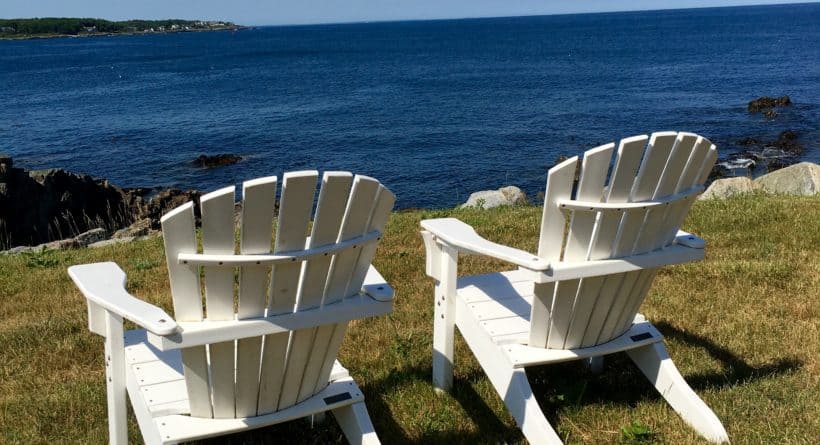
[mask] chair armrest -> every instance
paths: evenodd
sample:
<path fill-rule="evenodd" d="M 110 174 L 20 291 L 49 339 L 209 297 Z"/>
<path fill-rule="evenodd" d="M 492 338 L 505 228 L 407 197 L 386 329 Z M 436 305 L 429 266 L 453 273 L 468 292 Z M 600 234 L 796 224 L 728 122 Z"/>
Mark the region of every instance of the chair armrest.
<path fill-rule="evenodd" d="M 393 299 L 394 293 L 393 289 L 376 269 L 371 265 L 370 265 L 362 286 L 362 292 L 375 300 L 383 302 L 390 301 Z"/>
<path fill-rule="evenodd" d="M 168 335 L 176 332 L 178 327 L 173 318 L 160 308 L 130 295 L 125 289 L 126 275 L 115 262 L 104 262 L 69 267 L 68 274 L 80 290 L 88 300 L 107 310 L 133 322 L 158 335 Z"/>
<path fill-rule="evenodd" d="M 677 244 L 696 249 L 704 249 L 706 242 L 705 240 L 690 233 L 680 230 L 679 229 L 674 240 L 676 244 Z"/>
<path fill-rule="evenodd" d="M 475 254 L 487 256 L 502 260 L 532 271 L 544 271 L 550 268 L 549 262 L 529 252 L 495 243 L 485 239 L 478 235 L 471 226 L 455 218 L 441 218 L 421 221 L 421 226 L 427 231 L 431 233 L 440 241 L 454 247 L 460 252 L 470 254 Z"/>

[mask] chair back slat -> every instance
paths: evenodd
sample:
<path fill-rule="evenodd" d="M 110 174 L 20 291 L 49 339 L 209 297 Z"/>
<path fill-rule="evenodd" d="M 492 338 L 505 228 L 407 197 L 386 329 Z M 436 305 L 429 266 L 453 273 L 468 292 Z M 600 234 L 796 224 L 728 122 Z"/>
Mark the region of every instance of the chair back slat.
<path fill-rule="evenodd" d="M 375 180 L 365 176 L 357 175 L 354 179 L 349 199 L 343 213 L 339 213 L 340 219 L 335 239 L 336 242 L 345 241 L 363 235 L 367 230 L 367 226 L 380 184 Z M 302 401 L 315 392 L 318 379 L 336 331 L 340 332 L 343 338 L 347 323 L 342 323 L 325 325 L 315 328 L 313 341 L 302 344 L 306 361 L 305 371 L 295 386 L 298 390 L 296 396 L 296 401 Z M 353 263 L 361 250 L 359 246 L 338 252 L 333 256 L 331 269 L 326 281 L 325 293 L 322 305 L 328 305 L 340 301 L 346 297 L 344 293 L 346 285 L 349 281 L 354 267 Z M 334 361 L 337 350 L 332 352 Z M 326 380 L 323 384 L 328 385 Z"/>
<path fill-rule="evenodd" d="M 322 337 L 329 335 L 327 350 L 322 354 L 317 352 L 316 357 L 321 359 L 321 366 L 317 367 L 319 371 L 313 385 L 313 392 L 318 392 L 327 386 L 331 371 L 346 331 L 348 323 L 338 323 L 333 327 L 332 334 L 328 326 L 319 327 Z M 379 185 L 372 212 L 369 219 L 366 232 L 378 231 L 383 233 L 390 213 L 395 203 L 395 197 L 384 185 Z M 376 244 L 369 244 L 361 248 L 351 277 L 344 295 L 354 295 L 359 292 L 376 251 Z M 312 379 L 307 378 L 303 384 L 303 390 L 309 388 Z"/>
<path fill-rule="evenodd" d="M 272 243 L 272 228 L 276 196 L 277 177 L 273 176 L 243 182 L 240 240 L 240 253 L 245 254 L 258 254 L 270 252 Z M 255 416 L 257 412 L 259 385 L 250 382 L 259 382 L 259 377 L 262 352 L 262 337 L 253 337 L 238 340 L 236 352 L 236 382 L 249 382 L 236 385 L 236 417 Z M 239 275 L 239 293 L 237 315 L 238 320 L 263 316 L 266 308 L 266 299 L 271 266 L 242 266 Z"/>
<path fill-rule="evenodd" d="M 706 139 L 690 133 L 660 132 L 649 136 L 638 136 L 621 140 L 609 180 L 605 187 L 613 143 L 590 150 L 585 154 L 574 199 L 562 206 L 550 198 L 552 176 L 567 175 L 566 165 L 560 164 L 549 171 L 541 236 L 538 255 L 555 262 L 563 248 L 562 261 L 600 260 L 644 253 L 667 246 L 672 242 L 696 195 L 686 192 L 702 185 L 717 158 L 714 146 Z M 611 340 L 629 328 L 657 273 L 656 267 L 639 271 L 573 280 L 563 280 L 553 284 L 535 284 L 531 316 L 530 346 L 565 349 L 593 346 Z M 630 202 L 629 206 L 591 207 L 594 202 L 613 204 Z M 562 189 L 568 197 L 571 187 L 564 183 Z M 566 217 L 570 218 L 569 229 L 564 235 Z"/>
<path fill-rule="evenodd" d="M 579 288 L 586 287 L 588 291 L 598 283 L 598 279 L 590 280 L 567 280 L 557 283 L 551 313 L 548 347 L 560 349 L 567 347 L 573 321 L 584 317 L 579 313 L 584 312 L 587 319 L 590 308 L 589 299 L 579 299 Z M 614 144 L 608 144 L 587 151 L 583 157 L 578 187 L 576 193 L 576 199 L 585 201 L 598 202 L 602 200 Z M 572 212 L 563 261 L 587 261 L 597 214 L 590 212 Z M 580 344 L 580 338 L 583 334 L 583 328 L 576 325 L 576 333 L 570 343 L 576 341 Z M 582 286 L 582 281 L 586 281 L 588 286 Z"/>
<path fill-rule="evenodd" d="M 328 172 L 323 175 L 313 218 L 318 171 L 288 172 L 282 177 L 278 213 L 275 220 L 277 177 L 262 178 L 244 182 L 239 247 L 237 251 L 234 221 L 234 187 L 229 187 L 201 196 L 202 255 L 214 255 L 211 261 L 191 261 L 198 255 L 193 203 L 186 204 L 163 217 L 163 231 L 177 319 L 181 321 L 224 321 L 272 316 L 301 311 L 334 311 L 335 303 L 347 298 L 362 298 L 360 290 L 376 250 L 376 239 L 383 230 L 396 198 L 375 179 L 343 172 Z M 326 387 L 347 326 L 346 322 L 318 325 L 298 330 L 180 349 L 192 417 L 243 418 L 272 413 L 309 398 Z M 200 275 L 204 276 L 204 311 Z M 231 260 L 235 254 L 244 255 L 239 262 Z M 278 255 L 281 261 L 263 261 Z M 310 255 L 291 254 L 308 250 Z M 258 261 L 251 260 L 253 255 L 262 255 Z M 179 258 L 182 253 L 193 256 Z"/>
<path fill-rule="evenodd" d="M 288 172 L 283 177 L 275 245 L 274 252 L 303 249 L 306 243 L 307 233 L 319 173 L 315 171 Z M 290 333 L 285 333 L 267 335 L 264 340 L 258 407 L 258 414 L 265 414 L 278 410 L 282 392 Z M 294 310 L 302 267 L 300 261 L 292 264 L 279 264 L 272 267 L 268 309 L 268 315 L 287 313 Z"/>
<path fill-rule="evenodd" d="M 348 173 L 326 172 L 323 177 L 308 248 L 336 243 L 350 193 L 353 177 Z M 304 383 L 306 373 L 318 373 L 317 365 L 311 362 L 313 348 L 326 348 L 328 339 L 317 335 L 317 326 L 292 332 L 287 361 L 287 366 L 280 403 L 280 409 L 300 401 L 301 387 Z M 332 256 L 328 255 L 314 258 L 306 261 L 296 310 L 303 310 L 320 306 L 325 292 Z"/>
<path fill-rule="evenodd" d="M 572 157 L 550 169 L 547 174 L 547 179 L 538 251 L 538 256 L 551 262 L 560 261 L 564 241 L 565 216 L 557 204 L 557 200 L 570 198 L 572 190 L 578 158 Z M 529 344 L 538 347 L 546 347 L 548 336 L 555 289 L 555 283 L 535 284 L 534 295 L 531 312 L 531 329 L 529 335 Z"/>
<path fill-rule="evenodd" d="M 176 256 L 179 253 L 197 253 L 197 247 L 194 210 L 192 201 L 176 208 L 162 217 L 161 222 L 175 316 L 176 321 L 201 321 L 203 317 L 202 297 L 200 287 L 200 274 L 198 268 L 178 263 Z M 181 354 L 191 415 L 199 417 L 211 418 L 213 414 L 211 404 L 206 345 L 193 348 L 182 349 Z"/>
<path fill-rule="evenodd" d="M 235 250 L 234 212 L 235 188 L 231 186 L 201 196 L 202 232 L 203 253 L 212 254 L 233 254 Z M 235 349 L 234 341 L 208 345 L 212 402 L 214 418 L 235 418 L 235 401 L 234 368 Z M 229 320 L 234 319 L 234 268 L 204 267 L 206 306 L 207 319 L 212 321 Z"/>
<path fill-rule="evenodd" d="M 648 139 L 645 135 L 623 139 L 619 144 L 607 192 L 606 203 L 624 203 L 629 201 L 631 191 Z M 603 324 L 612 306 L 613 301 L 624 277 L 624 273 L 597 278 L 601 281 L 598 295 L 589 299 L 594 301 L 581 342 L 580 347 L 586 347 L 596 344 Z M 597 233 L 590 254 L 590 260 L 606 259 L 612 257 L 618 232 L 625 214 L 619 212 L 603 212 L 600 216 L 597 229 Z"/>

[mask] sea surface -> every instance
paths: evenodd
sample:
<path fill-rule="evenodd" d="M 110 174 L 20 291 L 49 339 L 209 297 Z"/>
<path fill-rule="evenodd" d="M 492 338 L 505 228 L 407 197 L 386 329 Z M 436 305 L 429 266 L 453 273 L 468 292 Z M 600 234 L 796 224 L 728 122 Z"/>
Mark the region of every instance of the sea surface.
<path fill-rule="evenodd" d="M 103 178 L 123 187 L 173 186 L 207 191 L 252 178 L 301 169 L 348 170 L 377 177 L 397 194 L 399 207 L 447 207 L 465 201 L 470 192 L 512 184 L 522 187 L 533 199 L 544 186 L 547 170 L 560 155 L 576 155 L 589 148 L 628 136 L 662 130 L 684 130 L 702 134 L 717 144 L 724 160 L 744 149 L 738 142 L 747 136 L 768 142 L 787 129 L 795 130 L 806 150 L 801 159 L 820 162 L 820 3 L 812 4 L 527 17 L 253 28 L 239 31 L 14 41 L 0 41 L 0 151 L 13 155 L 15 165 L 31 169 L 58 167 Z M 746 111 L 748 101 L 763 96 L 789 95 L 794 103 L 771 120 Z M 199 154 L 236 153 L 246 158 L 236 165 L 206 170 L 190 165 Z"/>

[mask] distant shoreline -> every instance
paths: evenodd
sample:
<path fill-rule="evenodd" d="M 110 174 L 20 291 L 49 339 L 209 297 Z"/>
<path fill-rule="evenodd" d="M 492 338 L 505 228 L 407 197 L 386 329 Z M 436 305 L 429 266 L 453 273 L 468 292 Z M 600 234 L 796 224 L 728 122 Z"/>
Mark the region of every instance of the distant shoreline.
<path fill-rule="evenodd" d="M 160 20 L 131 20 L 114 22 L 102 19 L 84 18 L 35 18 L 33 19 L 0 19 L 0 40 L 24 40 L 87 37 L 96 37 L 120 35 L 142 35 L 213 31 L 236 31 L 247 27 L 224 21 L 198 21 L 174 19 Z"/>
<path fill-rule="evenodd" d="M 155 35 L 168 34 L 205 32 L 228 31 L 235 31 L 253 28 L 246 26 L 236 25 L 231 27 L 208 29 L 197 29 L 177 31 L 156 31 L 152 32 L 148 31 L 128 32 L 116 32 L 92 33 L 76 35 L 66 34 L 50 34 L 38 35 L 16 36 L 12 37 L 6 36 L 0 37 L 0 41 L 33 40 L 71 38 L 87 38 L 113 36 Z"/>

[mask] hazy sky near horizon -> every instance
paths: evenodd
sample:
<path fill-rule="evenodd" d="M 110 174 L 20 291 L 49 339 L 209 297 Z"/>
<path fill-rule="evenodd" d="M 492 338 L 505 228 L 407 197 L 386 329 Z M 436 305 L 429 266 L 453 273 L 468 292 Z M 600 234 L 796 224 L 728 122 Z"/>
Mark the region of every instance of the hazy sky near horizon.
<path fill-rule="evenodd" d="M 535 15 L 656 9 L 664 9 L 794 3 L 800 0 L 708 0 L 585 0 L 581 1 L 533 0 L 348 0 L 340 1 L 316 0 L 124 0 L 0 0 L 0 18 L 57 17 L 92 17 L 112 20 L 177 18 L 185 19 L 226 20 L 245 25 L 271 25 L 400 20 Z"/>

